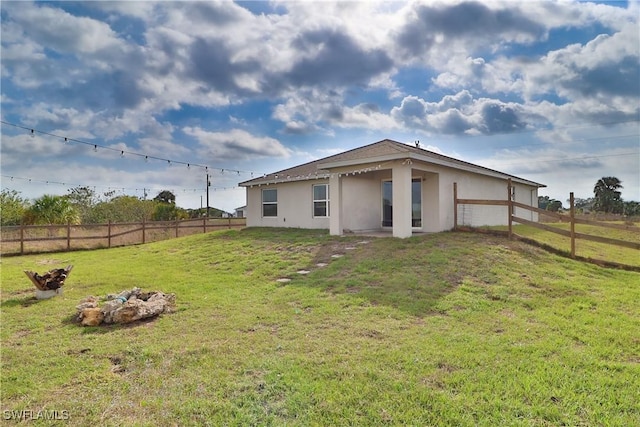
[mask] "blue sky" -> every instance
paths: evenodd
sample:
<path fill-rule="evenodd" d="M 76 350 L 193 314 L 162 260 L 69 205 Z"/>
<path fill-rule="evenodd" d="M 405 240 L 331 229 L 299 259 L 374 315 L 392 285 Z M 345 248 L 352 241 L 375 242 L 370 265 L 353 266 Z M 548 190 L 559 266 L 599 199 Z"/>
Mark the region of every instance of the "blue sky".
<path fill-rule="evenodd" d="M 173 191 L 179 206 L 197 208 L 204 202 L 206 172 L 211 175 L 210 205 L 229 211 L 245 203 L 244 190 L 236 185 L 251 178 L 388 138 L 407 143 L 419 140 L 423 148 L 546 184 L 540 193 L 566 202 L 572 190 L 578 198 L 592 197 L 593 184 L 603 175 L 622 179 L 624 200 L 640 200 L 640 5 L 636 2 L 515 2 L 511 1 L 347 2 L 35 2 L 1 1 L 1 103 L 1 185 L 31 199 L 47 194 L 63 194 L 78 185 L 121 194 L 152 197 L 164 189 Z"/>

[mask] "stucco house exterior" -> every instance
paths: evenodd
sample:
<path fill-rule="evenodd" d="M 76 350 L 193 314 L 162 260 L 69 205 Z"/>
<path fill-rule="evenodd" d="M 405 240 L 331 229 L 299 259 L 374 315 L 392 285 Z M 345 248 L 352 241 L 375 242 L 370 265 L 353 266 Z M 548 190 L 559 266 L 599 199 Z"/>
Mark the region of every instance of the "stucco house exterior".
<path fill-rule="evenodd" d="M 234 216 L 238 218 L 243 218 L 247 215 L 245 215 L 246 210 L 246 206 L 242 206 L 235 209 L 235 213 Z"/>
<path fill-rule="evenodd" d="M 346 232 L 391 231 L 394 237 L 407 238 L 415 232 L 437 232 L 453 229 L 454 223 L 453 182 L 457 183 L 458 198 L 507 200 L 507 180 L 511 178 L 514 200 L 537 208 L 538 189 L 545 185 L 429 151 L 418 147 L 386 139 L 375 143 L 243 182 L 238 185 L 246 188 L 246 210 L 247 226 L 286 227 L 317 229 L 329 229 L 332 235 L 341 235 Z M 471 226 L 508 224 L 507 209 L 503 206 L 470 206 L 471 212 L 457 212 Z M 517 208 L 516 215 L 537 221 L 532 212 Z"/>

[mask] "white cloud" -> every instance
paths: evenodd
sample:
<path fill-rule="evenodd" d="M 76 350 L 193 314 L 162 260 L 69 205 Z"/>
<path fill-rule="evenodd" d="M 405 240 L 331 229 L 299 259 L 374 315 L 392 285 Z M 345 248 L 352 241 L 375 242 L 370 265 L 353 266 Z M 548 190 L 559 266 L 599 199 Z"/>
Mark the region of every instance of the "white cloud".
<path fill-rule="evenodd" d="M 261 137 L 253 135 L 246 131 L 239 129 L 234 129 L 227 132 L 212 132 L 204 130 L 199 127 L 184 127 L 183 132 L 188 135 L 195 138 L 199 143 L 200 147 L 200 157 L 213 164 L 218 164 L 223 160 L 242 160 L 263 157 L 289 157 L 290 151 L 276 139 L 268 137 Z"/>

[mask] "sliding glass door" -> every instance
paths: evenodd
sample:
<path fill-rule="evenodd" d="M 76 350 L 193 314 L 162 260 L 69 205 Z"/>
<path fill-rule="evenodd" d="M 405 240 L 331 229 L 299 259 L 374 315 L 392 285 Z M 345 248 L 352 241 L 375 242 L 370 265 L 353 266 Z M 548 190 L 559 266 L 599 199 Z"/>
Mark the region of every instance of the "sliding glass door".
<path fill-rule="evenodd" d="M 392 181 L 388 180 L 382 182 L 382 227 L 393 227 L 393 194 Z M 412 179 L 412 227 L 417 228 L 422 226 L 422 181 L 420 178 Z"/>

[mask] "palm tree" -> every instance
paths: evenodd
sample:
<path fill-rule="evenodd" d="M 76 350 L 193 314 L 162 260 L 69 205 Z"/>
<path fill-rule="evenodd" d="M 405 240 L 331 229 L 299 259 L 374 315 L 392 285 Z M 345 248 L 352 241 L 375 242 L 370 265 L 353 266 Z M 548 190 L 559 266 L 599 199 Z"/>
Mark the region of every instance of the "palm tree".
<path fill-rule="evenodd" d="M 80 216 L 78 212 L 70 202 L 68 198 L 64 196 L 44 195 L 34 201 L 33 205 L 28 209 L 25 216 L 27 223 L 36 224 L 68 224 L 66 223 L 76 224 L 80 224 Z"/>
<path fill-rule="evenodd" d="M 609 213 L 622 213 L 623 204 L 620 191 L 617 191 L 623 188 L 619 179 L 615 177 L 603 177 L 598 180 L 594 187 L 595 202 L 594 206 L 594 210 Z"/>

